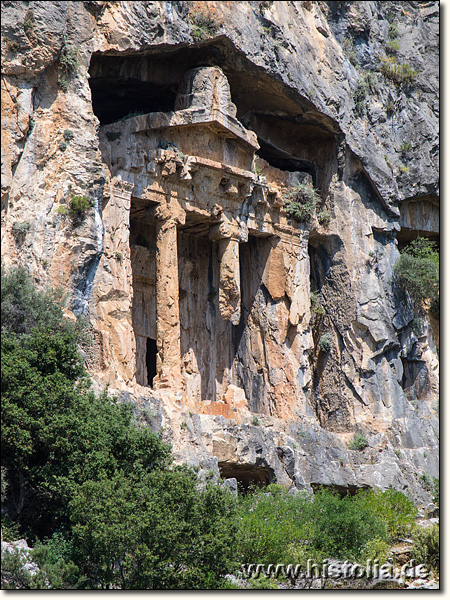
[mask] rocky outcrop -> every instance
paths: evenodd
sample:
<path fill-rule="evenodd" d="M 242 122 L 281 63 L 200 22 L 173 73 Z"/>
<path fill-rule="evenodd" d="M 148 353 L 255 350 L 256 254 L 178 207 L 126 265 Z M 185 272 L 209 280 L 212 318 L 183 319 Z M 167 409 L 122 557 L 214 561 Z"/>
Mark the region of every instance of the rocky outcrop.
<path fill-rule="evenodd" d="M 365 486 L 396 487 L 426 504 L 431 496 L 420 484 L 420 475 L 438 476 L 438 339 L 435 317 L 416 316 L 411 302 L 395 284 L 393 269 L 400 246 L 418 234 L 438 239 L 438 4 L 434 2 L 51 2 L 2 2 L 2 157 L 2 246 L 5 265 L 25 264 L 39 283 L 64 286 L 69 292 L 68 315 L 84 314 L 92 325 L 93 345 L 86 349 L 86 361 L 98 389 L 108 384 L 152 428 L 163 429 L 178 459 L 244 483 L 276 481 L 300 490 L 322 484 L 350 490 Z M 288 204 L 313 188 L 315 205 L 306 217 L 294 218 Z M 348 448 L 356 432 L 365 436 L 368 445 L 359 451 Z M 89 200 L 86 211 L 73 210 L 76 196 Z"/>

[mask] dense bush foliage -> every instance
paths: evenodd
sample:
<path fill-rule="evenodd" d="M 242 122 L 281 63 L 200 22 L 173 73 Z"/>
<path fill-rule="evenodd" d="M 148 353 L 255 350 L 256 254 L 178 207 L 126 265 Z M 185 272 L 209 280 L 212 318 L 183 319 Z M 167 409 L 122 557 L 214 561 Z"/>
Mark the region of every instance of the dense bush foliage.
<path fill-rule="evenodd" d="M 307 494 L 299 493 L 294 496 L 279 486 L 272 486 L 264 490 L 257 490 L 252 494 L 241 498 L 236 512 L 237 526 L 237 536 L 236 547 L 239 559 L 244 563 L 298 563 L 306 566 L 307 559 L 318 561 L 330 557 L 355 560 L 386 556 L 388 551 L 388 542 L 409 530 L 413 524 L 416 511 L 415 505 L 401 493 L 391 489 L 384 492 L 371 490 L 343 498 L 330 490 L 320 490 L 312 497 Z"/>
<path fill-rule="evenodd" d="M 424 238 L 418 237 L 403 250 L 400 257 L 396 263 L 394 269 L 397 280 L 401 287 L 412 295 L 417 303 L 421 303 L 425 300 L 431 300 L 432 306 L 439 306 L 439 252 L 436 248 L 436 243 Z"/>
<path fill-rule="evenodd" d="M 285 201 L 286 213 L 300 222 L 308 223 L 312 217 L 314 213 L 316 205 L 320 200 L 320 196 L 314 188 L 306 184 L 298 184 L 294 189 L 284 195 L 283 198 Z"/>
<path fill-rule="evenodd" d="M 424 564 L 432 571 L 434 575 L 439 575 L 440 556 L 439 525 L 435 525 L 432 527 L 419 529 L 413 536 L 414 543 L 411 555 L 416 564 Z"/>

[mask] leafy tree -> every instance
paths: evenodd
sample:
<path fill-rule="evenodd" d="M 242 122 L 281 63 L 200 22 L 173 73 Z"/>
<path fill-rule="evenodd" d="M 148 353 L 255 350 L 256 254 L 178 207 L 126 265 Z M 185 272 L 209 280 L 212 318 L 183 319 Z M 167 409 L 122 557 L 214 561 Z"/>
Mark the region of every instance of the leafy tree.
<path fill-rule="evenodd" d="M 4 464 L 8 469 L 10 488 L 10 504 L 14 517 L 20 516 L 20 521 L 25 530 L 40 537 L 51 534 L 57 529 L 68 524 L 67 497 L 75 487 L 87 480 L 113 475 L 119 467 L 126 473 L 132 473 L 138 464 L 145 469 L 166 466 L 170 450 L 158 440 L 150 430 L 139 430 L 132 426 L 132 412 L 129 406 L 116 404 L 104 394 L 97 398 L 89 389 L 89 383 L 72 333 L 64 331 L 52 334 L 48 330 L 36 329 L 23 342 L 10 337 L 2 338 L 2 443 Z"/>
<path fill-rule="evenodd" d="M 47 327 L 53 332 L 70 327 L 63 319 L 64 296 L 61 290 L 53 290 L 39 291 L 24 267 L 12 269 L 7 273 L 2 266 L 1 277 L 1 320 L 2 334 L 13 334 L 17 337 L 28 333 L 34 328 L 41 326 Z"/>
<path fill-rule="evenodd" d="M 313 544 L 327 556 L 342 559 L 358 559 L 368 541 L 376 537 L 382 540 L 386 539 L 386 531 L 385 526 L 381 519 L 371 511 L 353 502 L 351 497 L 342 498 L 336 493 L 325 490 L 320 490 L 314 495 L 313 514 L 310 516 L 313 528 Z"/>
<path fill-rule="evenodd" d="M 393 488 L 384 491 L 378 490 L 364 490 L 358 493 L 353 500 L 354 504 L 374 514 L 384 522 L 388 533 L 391 538 L 395 538 L 399 536 L 408 534 L 414 523 L 417 513 L 417 509 L 413 502 L 407 498 L 404 494 Z"/>
<path fill-rule="evenodd" d="M 438 312 L 439 300 L 439 253 L 436 249 L 436 243 L 424 238 L 418 237 L 409 244 L 402 252 L 400 257 L 396 263 L 394 268 L 394 272 L 401 287 L 412 295 L 417 303 L 421 303 L 425 300 L 432 299 L 432 304 Z"/>
<path fill-rule="evenodd" d="M 88 576 L 89 587 L 132 589 L 205 589 L 221 586 L 223 576 L 237 566 L 233 560 L 233 530 L 229 522 L 229 514 L 233 507 L 233 495 L 212 484 L 199 492 L 196 487 L 196 474 L 185 467 L 178 467 L 171 470 L 155 470 L 147 474 L 125 479 L 120 473 L 108 480 L 85 483 L 71 500 L 75 553 L 84 573 Z"/>

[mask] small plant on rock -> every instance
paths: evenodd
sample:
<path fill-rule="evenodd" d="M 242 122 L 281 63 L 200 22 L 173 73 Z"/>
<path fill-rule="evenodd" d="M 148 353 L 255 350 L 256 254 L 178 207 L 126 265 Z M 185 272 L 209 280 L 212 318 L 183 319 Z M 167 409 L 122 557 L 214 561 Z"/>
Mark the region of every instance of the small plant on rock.
<path fill-rule="evenodd" d="M 57 213 L 63 216 L 67 216 L 69 214 L 69 210 L 67 206 L 63 205 L 60 205 L 57 209 Z"/>
<path fill-rule="evenodd" d="M 17 222 L 17 221 L 13 223 L 12 230 L 12 234 L 16 237 L 23 236 L 21 235 L 26 235 L 30 228 L 30 223 L 28 222 Z"/>
<path fill-rule="evenodd" d="M 389 24 L 388 33 L 390 39 L 393 40 L 397 38 L 398 34 L 398 29 L 396 24 L 392 22 L 392 23 Z"/>
<path fill-rule="evenodd" d="M 286 202 L 285 206 L 287 214 L 300 222 L 306 223 L 310 221 L 314 212 L 317 202 L 320 201 L 320 197 L 316 190 L 311 186 L 301 183 L 296 186 L 293 190 L 285 194 L 283 198 Z"/>
<path fill-rule="evenodd" d="M 20 46 L 20 44 L 15 40 L 10 39 L 6 39 L 6 48 L 8 52 L 15 53 L 19 50 Z"/>
<path fill-rule="evenodd" d="M 325 210 L 321 210 L 317 215 L 317 219 L 320 224 L 325 227 L 330 223 L 331 217 L 331 213 Z"/>
<path fill-rule="evenodd" d="M 211 17 L 200 12 L 193 12 L 189 14 L 189 20 L 191 24 L 191 33 L 193 38 L 195 42 L 200 42 L 206 39 L 212 37 L 216 33 L 217 29 L 217 25 Z"/>
<path fill-rule="evenodd" d="M 63 48 L 59 57 L 59 62 L 63 71 L 69 75 L 75 73 L 79 66 L 78 50 L 74 47 L 66 44 Z"/>
<path fill-rule="evenodd" d="M 82 195 L 72 195 L 70 202 L 69 211 L 74 223 L 78 223 L 83 220 L 87 212 L 91 206 L 91 202 L 87 196 Z"/>
<path fill-rule="evenodd" d="M 27 36 L 33 32 L 35 27 L 34 15 L 32 10 L 28 10 L 25 16 L 23 27 L 25 32 Z"/>
<path fill-rule="evenodd" d="M 408 63 L 398 63 L 393 55 L 388 57 L 382 57 L 381 73 L 388 79 L 394 82 L 393 83 L 399 87 L 409 85 L 414 81 L 418 73 L 418 71 L 413 70 Z"/>
<path fill-rule="evenodd" d="M 353 66 L 357 66 L 358 62 L 358 58 L 353 44 L 353 39 L 350 37 L 344 37 L 342 43 L 342 47 L 350 62 Z"/>
<path fill-rule="evenodd" d="M 387 53 L 392 54 L 396 54 L 400 49 L 399 43 L 397 39 L 393 39 L 386 44 L 385 49 Z"/>
<path fill-rule="evenodd" d="M 322 292 L 311 292 L 311 312 L 315 313 L 316 314 L 322 315 L 326 314 L 326 311 L 323 305 L 323 297 L 321 293 Z"/>
<path fill-rule="evenodd" d="M 256 416 L 254 416 L 252 420 L 252 424 L 255 426 L 259 426 L 261 423 L 260 424 L 260 419 Z"/>
<path fill-rule="evenodd" d="M 404 155 L 409 153 L 412 149 L 412 145 L 408 142 L 405 142 L 401 144 L 399 149 L 401 154 Z"/>
<path fill-rule="evenodd" d="M 70 81 L 69 80 L 67 76 L 64 75 L 60 77 L 59 82 L 59 86 L 61 90 L 65 93 L 68 91 Z"/>
<path fill-rule="evenodd" d="M 368 443 L 364 434 L 360 432 L 357 432 L 348 447 L 351 450 L 362 451 L 368 444 Z"/>
<path fill-rule="evenodd" d="M 332 337 L 330 333 L 328 332 L 321 336 L 320 340 L 319 341 L 319 346 L 320 350 L 324 353 L 329 353 L 331 349 L 332 345 Z"/>
<path fill-rule="evenodd" d="M 69 143 L 74 137 L 74 134 L 72 130 L 66 129 L 65 129 L 63 133 L 64 140 Z"/>
<path fill-rule="evenodd" d="M 388 101 L 386 105 L 386 112 L 388 116 L 390 116 L 395 113 L 396 109 L 396 107 L 395 102 L 391 101 Z"/>

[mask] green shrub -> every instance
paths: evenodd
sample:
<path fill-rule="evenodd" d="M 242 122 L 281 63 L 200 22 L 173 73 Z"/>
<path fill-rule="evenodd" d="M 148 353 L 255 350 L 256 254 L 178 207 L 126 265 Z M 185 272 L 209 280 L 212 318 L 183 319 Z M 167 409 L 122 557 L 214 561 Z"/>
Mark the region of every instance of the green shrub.
<path fill-rule="evenodd" d="M 324 226 L 327 226 L 331 219 L 331 213 L 325 210 L 321 210 L 317 215 L 317 219 L 320 224 Z"/>
<path fill-rule="evenodd" d="M 259 426 L 261 424 L 260 419 L 256 416 L 255 415 L 252 419 L 252 424 L 255 426 Z"/>
<path fill-rule="evenodd" d="M 435 249 L 436 243 L 424 238 L 418 237 L 405 247 L 396 263 L 394 267 L 394 271 L 397 281 L 401 287 L 412 295 L 417 303 L 430 299 L 434 302 L 439 298 L 439 252 Z"/>
<path fill-rule="evenodd" d="M 387 53 L 393 54 L 397 53 L 400 49 L 400 47 L 399 43 L 397 39 L 393 39 L 386 44 L 385 48 Z"/>
<path fill-rule="evenodd" d="M 59 147 L 60 151 L 64 152 L 67 148 L 67 143 L 65 141 L 61 141 L 59 144 Z"/>
<path fill-rule="evenodd" d="M 354 450 L 361 451 L 367 446 L 367 442 L 366 438 L 364 434 L 360 432 L 356 432 L 352 441 L 349 445 L 348 447 L 350 450 Z"/>
<path fill-rule="evenodd" d="M 255 563 L 264 562 L 268 563 L 293 562 L 302 561 L 302 545 L 306 537 L 306 531 L 304 525 L 308 517 L 309 496 L 302 494 L 295 496 L 289 495 L 286 490 L 274 489 L 270 491 L 257 489 L 244 496 L 239 496 L 236 514 L 237 524 L 236 557 L 240 562 L 249 563 Z"/>
<path fill-rule="evenodd" d="M 79 55 L 78 50 L 74 47 L 69 45 L 65 45 L 61 51 L 59 58 L 59 62 L 62 69 L 66 74 L 70 75 L 76 72 L 79 66 Z"/>
<path fill-rule="evenodd" d="M 389 25 L 388 32 L 389 38 L 392 39 L 392 40 L 397 38 L 398 34 L 398 29 L 396 24 L 394 23 L 390 23 Z"/>
<path fill-rule="evenodd" d="M 311 292 L 311 312 L 315 313 L 316 314 L 322 315 L 326 314 L 326 311 L 323 305 L 324 300 L 321 292 Z"/>
<path fill-rule="evenodd" d="M 378 490 L 364 490 L 355 495 L 353 500 L 357 505 L 374 514 L 384 522 L 387 532 L 391 538 L 407 535 L 413 526 L 417 513 L 417 509 L 412 501 L 408 499 L 405 495 L 393 488 L 384 491 Z"/>
<path fill-rule="evenodd" d="M 399 150 L 402 155 L 407 154 L 412 150 L 412 147 L 410 143 L 409 142 L 405 142 L 401 144 Z"/>
<path fill-rule="evenodd" d="M 388 101 L 388 102 L 386 105 L 386 112 L 388 115 L 392 115 L 396 110 L 396 106 L 394 102 L 392 101 Z"/>
<path fill-rule="evenodd" d="M 65 129 L 63 133 L 64 140 L 67 142 L 69 142 L 74 138 L 74 134 L 72 130 L 66 129 Z"/>
<path fill-rule="evenodd" d="M 237 567 L 234 556 L 234 497 L 229 491 L 210 485 L 199 491 L 197 487 L 197 473 L 186 467 L 169 467 L 172 460 L 169 447 L 148 429 L 134 427 L 132 407 L 108 397 L 106 393 L 96 396 L 92 391 L 77 345 L 80 339 L 74 326 L 63 318 L 62 303 L 51 303 L 52 292 L 38 292 L 23 269 L 2 276 L 2 429 L 2 458 L 8 483 L 6 503 L 11 514 L 17 515 L 21 536 L 27 536 L 52 586 L 64 589 L 79 585 L 86 589 L 220 589 L 224 575 Z M 24 589 L 44 585 L 35 579 L 23 583 Z M 36 538 L 47 540 L 40 545 Z"/>
<path fill-rule="evenodd" d="M 322 352 L 326 353 L 330 352 L 332 345 L 333 340 L 331 334 L 329 333 L 324 333 L 326 334 L 322 335 L 319 341 L 319 347 Z"/>
<path fill-rule="evenodd" d="M 427 491 L 431 492 L 433 489 L 433 481 L 429 475 L 424 473 L 419 476 L 419 482 L 423 488 Z"/>
<path fill-rule="evenodd" d="M 91 203 L 88 197 L 83 195 L 72 195 L 70 202 L 70 208 L 69 210 L 71 215 L 74 219 L 81 220 L 85 215 L 91 206 Z"/>
<path fill-rule="evenodd" d="M 5 550 L 2 554 L 1 561 L 1 589 L 6 590 L 12 589 L 17 590 L 27 590 L 31 588 L 32 575 L 24 568 L 28 560 L 28 558 L 24 550 L 16 550 L 10 553 Z"/>
<path fill-rule="evenodd" d="M 30 227 L 30 223 L 28 222 L 17 222 L 17 221 L 13 223 L 12 230 L 12 234 L 16 237 L 18 237 L 24 235 L 29 231 Z"/>
<path fill-rule="evenodd" d="M 425 564 L 435 575 L 439 575 L 440 555 L 440 546 L 439 525 L 435 525 L 432 527 L 418 529 L 413 536 L 413 547 L 411 553 L 411 558 L 414 560 L 415 564 Z"/>
<path fill-rule="evenodd" d="M 284 195 L 283 197 L 285 204 L 286 213 L 300 222 L 306 223 L 310 221 L 314 212 L 316 204 L 320 201 L 320 196 L 314 188 L 306 184 L 298 184 L 294 189 Z"/>
<path fill-rule="evenodd" d="M 354 90 L 352 95 L 355 105 L 355 109 L 358 113 L 362 114 L 366 106 L 367 102 L 366 101 L 375 83 L 374 74 L 367 70 L 359 80 Z"/>
<path fill-rule="evenodd" d="M 399 86 L 408 85 L 414 81 L 418 73 L 418 71 L 413 70 L 408 63 L 399 64 L 393 56 L 388 57 L 382 57 L 381 73 L 388 79 L 389 79 Z"/>
<path fill-rule="evenodd" d="M 400 168 L 400 172 L 405 173 L 409 172 L 409 168 L 407 166 L 403 165 L 401 165 Z"/>
<path fill-rule="evenodd" d="M 199 42 L 213 36 L 217 30 L 217 25 L 211 17 L 200 12 L 194 12 L 189 14 L 189 20 L 191 24 L 191 33 L 193 38 L 195 42 Z"/>
<path fill-rule="evenodd" d="M 389 556 L 390 552 L 390 545 L 383 539 L 376 537 L 369 540 L 364 546 L 362 550 L 361 557 L 362 562 L 365 563 L 369 560 L 373 562 L 377 560 L 379 565 L 385 564 Z"/>
<path fill-rule="evenodd" d="M 371 511 L 356 503 L 348 496 L 342 499 L 339 495 L 323 490 L 315 494 L 312 509 L 309 519 L 311 524 L 311 536 L 314 546 L 326 556 L 341 559 L 359 559 L 368 541 L 374 538 L 386 540 L 386 529 L 382 519 Z"/>

